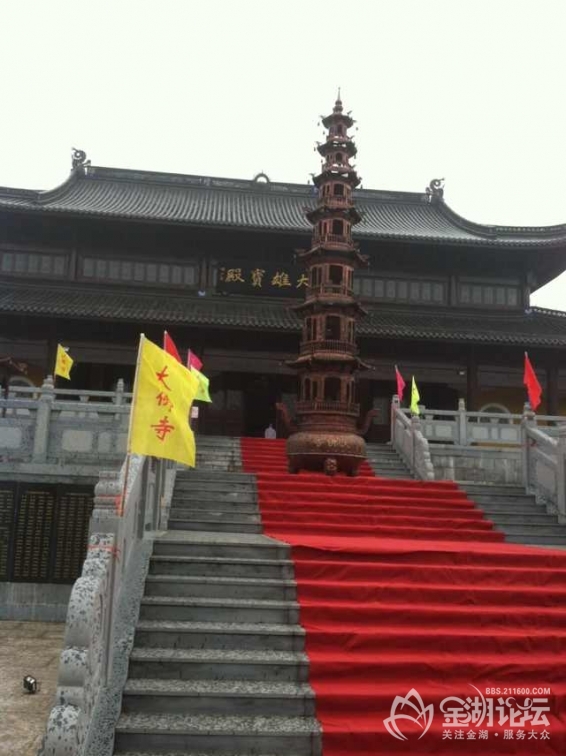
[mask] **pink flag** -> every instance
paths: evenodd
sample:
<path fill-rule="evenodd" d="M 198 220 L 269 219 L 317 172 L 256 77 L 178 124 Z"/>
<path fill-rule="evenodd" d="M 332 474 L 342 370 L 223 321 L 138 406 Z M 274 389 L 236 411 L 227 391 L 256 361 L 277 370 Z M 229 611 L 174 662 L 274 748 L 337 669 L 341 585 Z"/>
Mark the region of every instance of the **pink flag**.
<path fill-rule="evenodd" d="M 176 346 L 174 342 L 170 336 L 167 331 L 164 331 L 163 343 L 163 347 L 164 351 L 174 357 L 177 361 L 181 363 L 181 359 L 178 351 Z"/>
<path fill-rule="evenodd" d="M 397 394 L 399 397 L 399 401 L 401 402 L 403 398 L 403 394 L 406 384 L 401 374 L 398 369 L 397 365 L 395 365 L 395 371 L 397 387 Z"/>
<path fill-rule="evenodd" d="M 198 371 L 200 371 L 203 365 L 202 361 L 198 357 L 195 353 L 190 350 L 189 349 L 187 357 L 187 366 L 189 369 L 193 368 Z"/>
<path fill-rule="evenodd" d="M 542 388 L 538 380 L 527 353 L 525 351 L 524 378 L 524 383 L 527 389 L 530 405 L 535 412 L 541 402 Z"/>

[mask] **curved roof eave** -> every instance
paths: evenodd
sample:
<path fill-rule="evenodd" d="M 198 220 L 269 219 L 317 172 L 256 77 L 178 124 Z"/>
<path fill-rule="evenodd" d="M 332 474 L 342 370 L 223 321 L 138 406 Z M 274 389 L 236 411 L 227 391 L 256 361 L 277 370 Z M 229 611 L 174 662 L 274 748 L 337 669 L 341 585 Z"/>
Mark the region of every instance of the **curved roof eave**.
<path fill-rule="evenodd" d="M 0 207 L 8 210 L 155 223 L 263 231 L 275 231 L 307 235 L 311 229 L 305 218 L 306 205 L 315 205 L 316 197 L 313 185 L 280 183 L 140 171 L 89 166 L 75 169 L 63 183 L 51 190 L 36 191 L 0 188 Z M 355 192 L 356 204 L 363 218 L 354 235 L 361 240 L 374 240 L 496 247 L 517 247 L 532 248 L 566 246 L 566 224 L 531 227 L 484 225 L 465 219 L 450 208 L 443 199 L 425 194 L 361 189 Z"/>

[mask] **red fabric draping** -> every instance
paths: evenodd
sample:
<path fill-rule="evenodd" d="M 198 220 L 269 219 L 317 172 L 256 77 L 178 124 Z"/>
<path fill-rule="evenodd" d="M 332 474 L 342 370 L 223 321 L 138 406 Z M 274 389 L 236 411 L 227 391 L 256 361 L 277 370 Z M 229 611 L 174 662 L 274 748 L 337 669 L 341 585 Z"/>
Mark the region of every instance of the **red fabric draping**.
<path fill-rule="evenodd" d="M 310 660 L 310 682 L 316 694 L 317 715 L 323 727 L 323 756 L 375 756 L 393 754 L 527 754 L 566 754 L 566 552 L 506 544 L 481 512 L 453 482 L 395 481 L 373 477 L 367 466 L 359 478 L 329 477 L 313 473 L 287 474 L 284 441 L 242 439 L 243 469 L 255 473 L 265 534 L 291 543 L 301 620 L 306 630 L 306 650 Z M 440 705 L 447 697 L 473 698 L 477 693 L 473 686 L 484 692 L 490 687 L 527 689 L 550 686 L 548 726 L 527 724 L 522 728 L 499 722 L 497 711 L 493 726 L 445 727 Z M 431 727 L 421 739 L 422 727 L 405 720 L 400 724 L 407 741 L 394 738 L 385 727 L 395 696 L 406 696 L 413 687 L 436 710 Z M 479 737 L 480 729 L 488 731 L 488 738 Z M 524 706 L 525 695 L 514 696 Z"/>

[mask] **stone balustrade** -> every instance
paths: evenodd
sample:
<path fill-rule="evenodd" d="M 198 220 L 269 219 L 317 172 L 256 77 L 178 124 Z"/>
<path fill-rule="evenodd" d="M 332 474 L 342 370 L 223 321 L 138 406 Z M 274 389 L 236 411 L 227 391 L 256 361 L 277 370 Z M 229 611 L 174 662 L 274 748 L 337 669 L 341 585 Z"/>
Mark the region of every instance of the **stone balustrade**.
<path fill-rule="evenodd" d="M 0 463 L 15 465 L 23 463 L 61 465 L 67 464 L 100 467 L 109 464 L 119 463 L 125 454 L 128 428 L 131 394 L 125 393 L 123 381 L 119 380 L 115 392 L 83 391 L 56 388 L 50 375 L 40 388 L 26 387 L 10 387 L 8 395 L 0 396 Z"/>
<path fill-rule="evenodd" d="M 455 480 L 461 482 L 479 482 L 489 484 L 505 484 L 524 485 L 526 492 L 535 495 L 539 503 L 545 505 L 548 512 L 557 516 L 559 522 L 566 523 L 566 417 L 554 416 L 537 416 L 526 403 L 523 414 L 466 412 L 464 402 L 460 399 L 458 411 L 430 410 L 420 406 L 419 416 L 411 416 L 409 410 L 400 408 L 399 397 L 394 395 L 391 407 L 391 439 L 393 445 L 415 476 L 421 479 Z"/>
<path fill-rule="evenodd" d="M 152 549 L 153 538 L 159 529 L 166 529 L 176 470 L 176 466 L 163 460 L 132 455 L 119 471 L 102 471 L 95 492 L 95 506 L 91 520 L 89 546 L 82 573 L 73 586 L 68 608 L 64 646 L 61 654 L 55 703 L 51 710 L 39 756 L 110 756 L 113 752 L 114 723 L 119 716 L 122 690 L 127 676 L 129 654 L 132 647 L 136 622 Z"/>
<path fill-rule="evenodd" d="M 421 405 L 419 415 L 424 436 L 431 442 L 469 446 L 480 444 L 509 446 L 510 445 L 521 446 L 521 427 L 524 414 L 477 412 L 466 411 L 465 401 L 460 398 L 457 411 L 429 409 Z M 566 422 L 566 417 L 542 415 L 537 415 L 536 420 L 537 425 L 542 428 L 547 435 L 558 435 L 558 424 Z M 401 412 L 410 415 L 410 409 L 402 409 Z"/>

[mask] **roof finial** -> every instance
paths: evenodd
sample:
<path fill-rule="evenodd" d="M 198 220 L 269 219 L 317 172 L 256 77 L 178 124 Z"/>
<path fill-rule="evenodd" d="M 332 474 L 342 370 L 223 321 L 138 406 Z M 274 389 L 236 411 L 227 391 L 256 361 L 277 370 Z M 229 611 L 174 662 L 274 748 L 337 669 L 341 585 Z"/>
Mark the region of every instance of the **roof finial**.
<path fill-rule="evenodd" d="M 445 178 L 439 179 L 433 179 L 425 190 L 426 194 L 430 196 L 430 198 L 435 197 L 442 198 L 444 194 L 444 184 Z"/>
<path fill-rule="evenodd" d="M 339 85 L 338 90 L 337 97 L 337 101 L 341 101 L 341 88 Z"/>
<path fill-rule="evenodd" d="M 72 170 L 79 168 L 84 168 L 90 166 L 90 160 L 87 160 L 87 156 L 85 151 L 72 147 Z"/>

